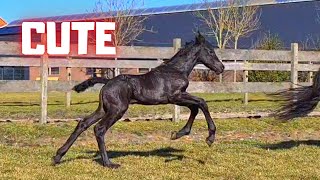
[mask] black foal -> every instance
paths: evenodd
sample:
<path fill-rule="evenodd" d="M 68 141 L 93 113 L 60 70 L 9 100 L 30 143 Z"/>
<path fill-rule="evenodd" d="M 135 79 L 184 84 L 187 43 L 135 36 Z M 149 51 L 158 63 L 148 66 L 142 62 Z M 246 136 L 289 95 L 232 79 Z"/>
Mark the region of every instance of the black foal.
<path fill-rule="evenodd" d="M 122 117 L 128 108 L 129 104 L 157 105 L 160 104 L 174 104 L 188 107 L 191 111 L 189 119 L 187 123 L 180 131 L 172 133 L 171 139 L 177 139 L 190 133 L 194 121 L 200 108 L 203 112 L 207 122 L 209 135 L 206 139 L 206 143 L 210 146 L 215 140 L 216 127 L 210 115 L 207 104 L 204 99 L 189 94 L 186 90 L 189 84 L 188 77 L 195 65 L 202 64 L 219 74 L 223 72 L 224 66 L 216 55 L 213 46 L 208 43 L 203 36 L 199 33 L 194 42 L 189 43 L 183 48 L 172 58 L 168 61 L 145 74 L 141 75 L 120 75 L 112 79 L 98 78 L 94 78 L 87 80 L 80 84 L 74 87 L 74 91 L 81 92 L 97 83 L 101 83 L 105 84 L 100 92 L 99 108 L 94 113 L 80 121 L 74 131 L 64 145 L 58 150 L 54 159 L 55 164 L 59 163 L 62 158 L 80 134 L 92 125 L 96 123 L 94 130 L 104 166 L 112 168 L 116 168 L 120 166 L 111 162 L 107 155 L 104 137 L 108 129 Z"/>

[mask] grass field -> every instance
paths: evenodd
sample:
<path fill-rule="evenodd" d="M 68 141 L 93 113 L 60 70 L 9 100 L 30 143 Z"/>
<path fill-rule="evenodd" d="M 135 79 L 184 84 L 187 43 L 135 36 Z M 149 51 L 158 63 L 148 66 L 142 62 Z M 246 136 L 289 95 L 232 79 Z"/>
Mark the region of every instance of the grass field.
<path fill-rule="evenodd" d="M 320 133 L 319 118 L 305 118 L 287 123 L 280 123 L 272 119 L 263 119 L 259 120 L 249 119 L 241 119 L 217 120 L 218 131 L 217 140 L 210 149 L 204 141 L 207 134 L 205 120 L 196 121 L 191 135 L 175 141 L 169 140 L 170 132 L 181 128 L 185 122 L 175 123 L 168 121 L 153 121 L 119 122 L 107 134 L 106 138 L 109 154 L 113 161 L 122 165 L 118 170 L 107 169 L 100 166 L 96 142 L 91 128 L 81 136 L 65 157 L 63 163 L 58 166 L 51 166 L 51 158 L 59 146 L 63 144 L 75 126 L 76 122 L 41 125 L 29 123 L 0 123 L 0 179 L 122 179 L 250 179 L 320 179 L 320 140 Z"/>
<path fill-rule="evenodd" d="M 51 166 L 51 158 L 68 137 L 76 125 L 76 122 L 60 123 L 41 125 L 29 122 L 13 123 L 0 123 L 0 179 L 158 179 L 320 179 L 320 140 L 319 118 L 305 118 L 287 123 L 281 123 L 267 117 L 266 119 L 220 119 L 216 121 L 218 129 L 217 140 L 212 147 L 208 147 L 204 141 L 207 135 L 206 124 L 204 120 L 196 121 L 191 135 L 175 141 L 170 140 L 171 131 L 178 131 L 186 122 L 174 123 L 166 120 L 156 121 L 118 122 L 107 134 L 106 141 L 110 156 L 114 162 L 122 165 L 120 169 L 114 170 L 106 169 L 99 164 L 100 160 L 95 139 L 92 128 L 81 136 L 65 157 L 63 163 L 58 166 Z M 250 94 L 249 106 L 242 105 L 242 94 L 195 94 L 206 100 L 212 113 L 245 112 L 270 112 L 279 107 L 280 102 L 270 98 L 263 94 Z M 49 93 L 49 118 L 60 119 L 71 119 L 84 117 L 94 111 L 98 105 L 98 93 L 72 94 L 72 105 L 70 109 L 65 108 L 65 98 L 64 93 Z M 38 119 L 40 112 L 39 93 L 0 93 L 0 119 Z M 150 106 L 135 105 L 130 107 L 128 117 L 163 115 L 172 113 L 172 105 Z M 182 109 L 182 113 L 189 113 L 188 109 Z"/>
<path fill-rule="evenodd" d="M 246 106 L 242 104 L 243 94 L 194 94 L 205 99 L 208 103 L 210 112 L 219 112 L 223 113 L 232 112 L 267 112 L 279 107 L 279 101 L 276 101 L 261 93 L 262 94 L 250 94 L 249 105 Z M 84 93 L 80 94 L 74 93 L 72 95 L 72 105 L 70 109 L 66 109 L 65 104 L 65 97 L 64 93 L 53 92 L 55 93 L 49 93 L 48 117 L 54 119 L 66 119 L 83 117 L 93 112 L 98 107 L 98 93 Z M 40 110 L 40 97 L 39 93 L 0 93 L 0 115 L 1 119 L 34 119 L 39 118 Z M 173 109 L 171 105 L 148 106 L 134 105 L 129 107 L 128 116 L 131 117 L 152 116 L 156 115 L 171 114 Z M 182 113 L 189 113 L 189 109 L 182 109 Z"/>

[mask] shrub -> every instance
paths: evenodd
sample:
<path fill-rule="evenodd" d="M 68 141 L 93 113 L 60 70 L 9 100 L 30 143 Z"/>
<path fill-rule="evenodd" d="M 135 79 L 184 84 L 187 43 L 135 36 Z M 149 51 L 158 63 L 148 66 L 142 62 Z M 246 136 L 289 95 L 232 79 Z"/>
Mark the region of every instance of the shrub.
<path fill-rule="evenodd" d="M 279 82 L 286 81 L 290 80 L 290 72 L 280 71 L 249 71 L 249 81 L 252 82 Z M 269 32 L 270 33 L 265 34 L 261 39 L 257 41 L 254 47 L 255 49 L 268 50 L 279 50 L 284 49 L 284 44 L 280 37 L 276 34 L 274 35 Z M 267 63 L 269 62 L 263 61 L 263 63 Z M 273 63 L 275 62 L 271 62 L 269 63 Z M 282 63 L 280 62 L 279 62 L 277 63 Z"/>

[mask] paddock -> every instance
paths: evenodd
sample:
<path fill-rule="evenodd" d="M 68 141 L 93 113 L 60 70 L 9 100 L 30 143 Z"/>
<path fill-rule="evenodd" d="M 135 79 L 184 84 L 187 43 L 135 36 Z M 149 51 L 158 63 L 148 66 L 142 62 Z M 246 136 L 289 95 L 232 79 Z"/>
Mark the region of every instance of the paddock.
<path fill-rule="evenodd" d="M 9 92 L 13 93 L 30 92 L 40 92 L 41 96 L 41 113 L 39 117 L 41 123 L 47 123 L 47 116 L 48 92 L 64 92 L 66 96 L 65 100 L 66 108 L 70 108 L 72 103 L 71 88 L 78 82 L 72 81 L 72 68 L 83 67 L 88 68 L 114 68 L 117 76 L 120 68 L 133 69 L 145 68 L 151 69 L 163 63 L 166 59 L 170 59 L 181 46 L 181 39 L 173 39 L 173 47 L 150 47 L 128 46 L 117 47 L 118 54 L 116 58 L 112 59 L 108 58 L 107 60 L 97 56 L 93 52 L 93 47 L 89 47 L 88 54 L 83 56 L 77 55 L 75 46 L 71 46 L 71 52 L 69 56 L 65 57 L 49 57 L 46 55 L 39 57 L 35 57 L 21 56 L 19 43 L 13 42 L 0 42 L 1 49 L 0 52 L 0 66 L 25 67 L 40 67 L 41 81 L 1 81 L 0 92 Z M 265 50 L 252 50 L 240 49 L 236 50 L 228 49 L 222 50 L 216 49 L 216 53 L 225 66 L 225 70 L 238 71 L 243 71 L 243 82 L 237 82 L 236 78 L 231 82 L 223 82 L 220 74 L 220 82 L 191 82 L 188 88 L 188 92 L 195 93 L 244 93 L 243 101 L 245 105 L 249 103 L 248 93 L 270 93 L 289 88 L 293 88 L 299 85 L 310 85 L 312 81 L 314 71 L 318 71 L 319 67 L 317 62 L 320 56 L 320 52 L 314 51 L 299 51 L 298 43 L 292 43 L 291 50 L 279 50 L 275 51 Z M 253 70 L 264 71 L 291 71 L 290 82 L 281 82 L 277 83 L 263 82 L 248 82 L 248 72 Z M 48 67 L 59 67 L 67 69 L 67 81 L 48 81 Z M 298 72 L 304 72 L 308 72 L 308 82 L 298 82 Z M 180 110 L 176 105 L 172 116 L 174 121 L 179 121 Z M 198 65 L 194 69 L 207 69 L 202 65 Z M 101 86 L 90 89 L 90 91 L 99 91 Z"/>
<path fill-rule="evenodd" d="M 157 33 L 145 32 L 141 34 L 142 41 L 132 41 L 129 46 L 119 46 L 115 57 L 103 57 L 94 55 L 93 46 L 89 46 L 89 55 L 78 56 L 76 44 L 71 45 L 71 53 L 65 56 L 53 56 L 45 54 L 41 56 L 24 56 L 21 52 L 21 46 L 18 42 L 21 35 L 21 23 L 26 20 L 13 21 L 0 31 L 0 179 L 164 179 L 320 179 L 320 148 L 319 107 L 307 117 L 294 119 L 284 123 L 274 118 L 274 112 L 286 101 L 268 95 L 280 90 L 311 85 L 314 77 L 314 72 L 319 70 L 320 51 L 305 51 L 307 44 L 300 45 L 306 38 L 310 38 L 318 32 L 320 26 L 313 21 L 318 14 L 318 1 L 308 0 L 270 0 L 262 2 L 254 0 L 245 3 L 261 6 L 261 27 L 248 37 L 242 39 L 238 50 L 228 49 L 215 51 L 229 73 L 229 80 L 224 74 L 216 76 L 214 81 L 191 81 L 187 90 L 192 95 L 205 99 L 196 102 L 191 109 L 195 115 L 195 105 L 204 110 L 206 117 L 200 111 L 190 133 L 185 120 L 193 121 L 188 108 L 171 105 L 147 106 L 132 104 L 121 120 L 108 130 L 105 137 L 108 154 L 114 164 L 106 160 L 103 141 L 105 125 L 95 129 L 91 127 L 81 135 L 60 163 L 60 158 L 78 133 L 72 133 L 76 126 L 79 133 L 87 125 L 80 120 L 97 109 L 101 85 L 97 85 L 83 93 L 76 93 L 70 90 L 75 85 L 91 76 L 96 77 L 90 71 L 98 69 L 111 69 L 115 76 L 133 69 L 135 73 L 147 72 L 168 60 L 188 41 L 193 40 L 195 24 L 199 24 L 199 19 L 194 16 L 194 12 L 206 10 L 204 3 L 142 9 L 132 12 L 130 16 L 152 15 L 143 25 L 154 27 Z M 277 33 L 283 42 L 283 50 L 274 51 L 246 49 L 266 31 L 273 33 Z M 42 22 L 47 20 L 55 22 L 92 20 L 97 21 L 95 13 L 61 15 L 57 13 L 55 17 L 39 18 L 32 20 Z M 260 82 L 252 79 L 252 74 L 257 71 L 271 73 L 286 72 L 286 81 L 274 82 Z M 215 131 L 210 124 L 209 112 L 213 118 L 217 127 L 216 141 L 212 144 L 210 139 Z M 203 48 L 193 60 L 202 61 L 206 56 Z M 35 42 L 46 44 L 45 36 L 33 36 Z M 121 168 L 115 169 L 104 168 L 105 164 L 115 168 L 117 164 L 121 164 Z M 204 65 L 197 65 L 196 70 L 208 70 Z M 210 8 L 219 8 L 216 3 L 211 3 Z M 176 140 L 170 140 L 182 135 L 187 135 Z M 213 55 L 206 47 L 208 55 Z M 61 146 L 70 137 L 65 146 Z M 169 79 L 173 82 L 178 79 Z M 55 10 L 59 8 L 49 7 Z M 206 101 L 209 111 L 205 105 Z"/>
<path fill-rule="evenodd" d="M 298 44 L 292 44 L 292 49 L 287 51 L 237 50 L 217 50 L 218 57 L 223 60 L 227 70 L 244 72 L 244 82 L 191 82 L 188 91 L 204 98 L 208 103 L 210 112 L 216 120 L 218 130 L 217 141 L 211 148 L 207 147 L 204 141 L 207 132 L 204 117 L 200 114 L 190 136 L 174 141 L 170 141 L 170 133 L 179 129 L 184 125 L 188 109 L 175 108 L 171 105 L 149 107 L 137 105 L 131 107 L 122 122 L 114 126 L 108 134 L 107 145 L 110 150 L 110 156 L 115 162 L 125 164 L 118 170 L 109 170 L 101 167 L 92 128 L 83 134 L 62 163 L 55 167 L 51 165 L 51 157 L 72 131 L 77 120 L 92 112 L 98 106 L 98 91 L 102 86 L 97 86 L 82 94 L 71 93 L 71 88 L 76 82 L 69 78 L 68 81 L 49 81 L 45 71 L 50 67 L 63 67 L 68 69 L 78 67 L 139 68 L 153 68 L 172 56 L 180 46 L 179 40 L 174 40 L 175 44 L 172 48 L 156 47 L 120 47 L 122 52 L 116 60 L 107 60 L 73 56 L 54 58 L 45 56 L 39 57 L 23 57 L 17 52 L 18 44 L 8 42 L 2 43 L 0 66 L 41 67 L 44 77 L 39 81 L 2 81 L 0 88 L 0 103 L 2 101 L 0 131 L 0 148 L 1 178 L 7 179 L 23 177 L 28 178 L 63 179 L 72 177 L 76 179 L 100 178 L 125 179 L 175 179 L 179 178 L 208 179 L 214 178 L 243 179 L 249 176 L 255 179 L 310 179 L 320 177 L 318 169 L 319 163 L 319 134 L 318 117 L 303 118 L 287 123 L 282 123 L 268 116 L 281 105 L 281 100 L 275 100 L 264 94 L 296 86 L 297 84 L 308 85 L 312 82 L 312 73 L 318 69 L 319 52 L 307 51 L 298 51 Z M 247 82 L 249 70 L 264 70 L 291 71 L 291 82 L 272 83 L 260 82 Z M 298 83 L 298 71 L 307 71 L 309 76 L 308 82 Z M 97 101 L 87 101 L 94 98 Z M 204 66 L 197 66 L 199 70 Z M 150 58 L 150 52 L 154 52 Z"/>
<path fill-rule="evenodd" d="M 72 131 L 76 124 L 75 122 L 68 122 L 52 123 L 45 125 L 36 124 L 28 122 L 18 123 L 0 123 L 0 163 L 1 167 L 0 174 L 1 179 L 51 179 L 100 179 L 104 178 L 115 179 L 235 179 L 245 179 L 249 177 L 255 179 L 317 179 L 320 175 L 318 170 L 319 164 L 319 118 L 306 118 L 284 124 L 269 118 L 256 120 L 244 118 L 240 119 L 220 119 L 216 121 L 218 128 L 217 141 L 210 149 L 203 141 L 207 134 L 205 120 L 197 120 L 190 136 L 174 141 L 169 140 L 171 131 L 181 128 L 185 122 L 173 123 L 169 121 L 153 121 L 121 122 L 116 124 L 107 135 L 107 145 L 110 150 L 109 154 L 114 162 L 124 164 L 121 168 L 114 170 L 103 168 L 99 163 L 98 151 L 92 128 L 82 135 L 66 156 L 64 161 L 58 166 L 51 166 L 51 157 Z"/>

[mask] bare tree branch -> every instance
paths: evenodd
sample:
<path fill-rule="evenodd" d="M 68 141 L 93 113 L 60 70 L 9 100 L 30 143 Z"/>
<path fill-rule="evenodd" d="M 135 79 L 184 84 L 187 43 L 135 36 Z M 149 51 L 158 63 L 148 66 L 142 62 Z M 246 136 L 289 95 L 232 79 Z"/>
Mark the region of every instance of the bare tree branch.
<path fill-rule="evenodd" d="M 144 26 L 144 22 L 148 19 L 148 16 L 136 16 L 136 11 L 140 9 L 144 6 L 144 0 L 98 0 L 93 11 L 96 15 L 95 20 L 102 22 L 116 22 L 116 30 L 111 32 L 113 40 L 112 42 L 115 47 L 128 45 L 133 42 L 139 40 L 138 37 L 145 31 L 149 31 L 153 32 L 153 29 L 149 30 Z M 96 72 L 102 76 L 108 75 L 108 69 L 96 69 Z M 95 43 L 95 38 L 89 35 L 89 40 L 91 43 Z M 118 69 L 112 69 L 114 77 L 117 73 Z"/>
<path fill-rule="evenodd" d="M 208 30 L 207 35 L 214 37 L 217 43 L 219 48 L 225 48 L 233 39 L 235 44 L 235 48 L 237 48 L 239 38 L 247 36 L 252 32 L 258 29 L 260 25 L 259 21 L 260 15 L 259 10 L 257 6 L 243 6 L 246 1 L 242 0 L 217 0 L 216 2 L 218 6 L 216 10 L 212 9 L 208 0 L 203 0 L 203 2 L 207 7 L 207 11 L 203 12 L 203 11 L 196 12 L 196 16 L 207 26 Z"/>
<path fill-rule="evenodd" d="M 153 31 L 148 29 L 144 26 L 144 22 L 148 19 L 148 16 L 134 16 L 135 11 L 142 8 L 144 4 L 144 0 L 99 0 L 96 4 L 94 11 L 97 15 L 97 19 L 109 22 L 116 22 L 116 30 L 112 32 L 113 38 L 114 38 L 113 42 L 115 46 L 120 46 L 127 45 L 133 41 L 138 40 L 138 36 L 145 31 Z"/>
<path fill-rule="evenodd" d="M 238 43 L 239 38 L 248 36 L 252 32 L 256 30 L 260 27 L 260 18 L 261 14 L 259 11 L 259 7 L 257 6 L 245 6 L 243 0 L 230 0 L 232 5 L 230 8 L 232 9 L 232 20 L 231 31 L 234 42 L 234 48 L 237 49 Z M 243 5 L 242 7 L 240 6 Z"/>
<path fill-rule="evenodd" d="M 305 41 L 301 43 L 302 45 L 302 49 L 305 50 L 316 50 L 316 51 L 320 50 L 320 36 L 318 35 L 308 35 Z"/>
<path fill-rule="evenodd" d="M 231 17 L 231 13 L 230 9 L 226 8 L 225 9 L 226 3 L 224 0 L 219 0 L 216 2 L 220 8 L 216 10 L 212 9 L 210 6 L 210 2 L 207 0 L 203 0 L 203 3 L 206 5 L 207 9 L 206 11 L 199 11 L 194 14 L 206 25 L 208 29 L 207 34 L 209 36 L 213 36 L 215 39 L 219 48 L 224 49 L 227 44 L 231 38 L 231 34 L 230 29 L 231 24 L 230 20 L 232 16 Z"/>

